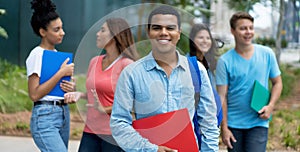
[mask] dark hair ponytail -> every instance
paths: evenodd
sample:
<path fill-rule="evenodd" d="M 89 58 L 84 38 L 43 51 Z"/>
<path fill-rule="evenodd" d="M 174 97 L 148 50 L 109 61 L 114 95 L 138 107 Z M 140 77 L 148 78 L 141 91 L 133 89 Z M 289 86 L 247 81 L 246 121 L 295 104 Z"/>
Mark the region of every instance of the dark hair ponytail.
<path fill-rule="evenodd" d="M 59 16 L 56 11 L 56 5 L 50 0 L 32 0 L 31 3 L 31 9 L 33 9 L 33 14 L 31 18 L 31 25 L 35 34 L 36 34 L 41 37 L 40 33 L 39 32 L 40 28 L 47 30 L 47 26 L 48 26 L 50 22 L 58 18 L 59 18 Z"/>

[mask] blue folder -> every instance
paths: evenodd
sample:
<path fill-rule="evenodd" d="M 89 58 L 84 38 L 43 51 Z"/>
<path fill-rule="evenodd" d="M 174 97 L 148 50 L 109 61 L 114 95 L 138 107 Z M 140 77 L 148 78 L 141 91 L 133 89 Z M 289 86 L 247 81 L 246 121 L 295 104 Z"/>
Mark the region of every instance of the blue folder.
<path fill-rule="evenodd" d="M 62 63 L 68 58 L 70 58 L 68 64 L 72 63 L 73 58 L 73 54 L 72 53 L 62 52 L 57 52 L 46 50 L 44 50 L 42 58 L 42 66 L 40 80 L 40 84 L 41 84 L 45 82 L 51 78 L 60 68 Z M 60 79 L 60 80 L 55 86 L 47 95 L 63 97 L 65 92 L 60 88 L 60 83 L 64 80 L 70 81 L 71 77 L 72 76 L 66 76 Z"/>

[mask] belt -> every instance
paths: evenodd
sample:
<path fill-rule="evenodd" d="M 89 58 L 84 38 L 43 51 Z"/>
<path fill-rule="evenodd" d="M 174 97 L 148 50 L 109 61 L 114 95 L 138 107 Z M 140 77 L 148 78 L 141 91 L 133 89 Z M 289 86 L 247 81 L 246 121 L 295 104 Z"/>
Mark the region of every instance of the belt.
<path fill-rule="evenodd" d="M 52 105 L 63 106 L 68 104 L 64 103 L 64 102 L 63 98 L 62 100 L 47 101 L 38 101 L 34 102 L 34 106 L 39 105 L 43 105 L 41 104 L 48 105 Z"/>

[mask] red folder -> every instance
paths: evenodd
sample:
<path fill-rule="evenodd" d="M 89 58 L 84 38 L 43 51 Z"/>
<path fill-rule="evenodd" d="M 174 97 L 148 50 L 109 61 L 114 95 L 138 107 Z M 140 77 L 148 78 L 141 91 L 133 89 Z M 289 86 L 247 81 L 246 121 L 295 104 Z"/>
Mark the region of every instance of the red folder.
<path fill-rule="evenodd" d="M 198 147 L 196 141 L 195 135 L 193 130 L 188 111 L 186 108 L 166 113 L 164 113 L 149 117 L 133 121 L 133 127 L 136 131 L 140 133 L 141 136 L 148 139 L 153 144 L 165 146 L 178 151 L 179 152 L 199 152 Z"/>

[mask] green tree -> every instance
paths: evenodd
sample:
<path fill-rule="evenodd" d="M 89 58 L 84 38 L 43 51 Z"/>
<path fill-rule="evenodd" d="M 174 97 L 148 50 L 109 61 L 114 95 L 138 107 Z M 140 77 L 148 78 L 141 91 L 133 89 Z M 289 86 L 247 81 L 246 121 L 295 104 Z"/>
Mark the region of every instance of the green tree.
<path fill-rule="evenodd" d="M 188 0 L 155 0 L 161 3 L 170 5 L 175 6 L 179 8 L 183 9 L 194 15 L 196 17 L 200 17 L 202 18 L 204 23 L 207 24 L 211 23 L 210 22 L 210 18 L 213 14 L 213 12 L 211 10 L 211 5 L 212 1 L 217 2 L 217 0 L 196 0 L 192 1 Z M 196 11 L 201 12 L 199 13 L 195 13 Z"/>
<path fill-rule="evenodd" d="M 280 60 L 281 50 L 282 46 L 281 45 L 282 35 L 281 37 L 281 32 L 283 29 L 283 25 L 284 19 L 283 19 L 285 15 L 284 12 L 285 14 L 285 3 L 284 1 L 286 0 L 280 0 L 280 5 L 279 14 L 280 14 L 279 18 L 279 22 L 277 26 L 278 28 L 277 27 L 276 40 L 276 44 L 275 42 L 276 47 L 276 51 L 275 51 L 278 64 L 280 64 Z"/>
<path fill-rule="evenodd" d="M 0 36 L 6 38 L 7 40 L 8 36 L 8 35 L 6 31 L 3 27 L 0 26 Z M 6 12 L 4 9 L 0 9 L 0 16 L 4 15 Z"/>
<path fill-rule="evenodd" d="M 216 2 L 219 0 L 192 0 L 194 1 L 188 0 L 142 0 L 142 3 L 148 2 L 153 3 L 160 3 L 169 5 L 174 6 L 178 8 L 182 9 L 188 12 L 196 17 L 200 17 L 202 18 L 204 23 L 209 25 L 210 23 L 210 17 L 215 14 L 211 10 L 211 6 L 212 2 Z M 194 12 L 199 12 L 197 13 Z"/>
<path fill-rule="evenodd" d="M 225 1 L 227 4 L 229 8 L 233 8 L 235 10 L 240 11 L 244 11 L 248 12 L 253 9 L 253 5 L 256 3 L 260 2 L 262 0 L 243 0 L 245 1 L 237 0 L 225 0 Z"/>
<path fill-rule="evenodd" d="M 205 24 L 209 24 L 210 22 L 209 20 L 213 13 L 210 9 L 211 9 L 211 4 L 212 0 L 196 0 L 192 1 L 188 0 L 142 0 L 141 3 L 159 3 L 174 6 L 181 9 L 186 11 L 193 15 L 182 14 L 182 20 L 184 20 L 189 21 L 191 16 L 196 17 L 202 18 Z M 178 46 L 181 50 L 184 54 L 185 53 L 189 50 L 188 43 L 188 37 L 182 33 L 181 38 L 178 44 Z M 142 26 L 137 27 L 137 40 L 138 42 L 144 39 L 144 36 L 142 30 Z M 138 12 L 139 16 L 139 22 L 141 23 L 146 8 L 142 6 L 139 10 Z M 142 43 L 143 47 L 145 46 L 145 43 Z M 214 0 L 215 3 L 218 0 Z M 196 11 L 201 13 L 195 13 Z"/>

